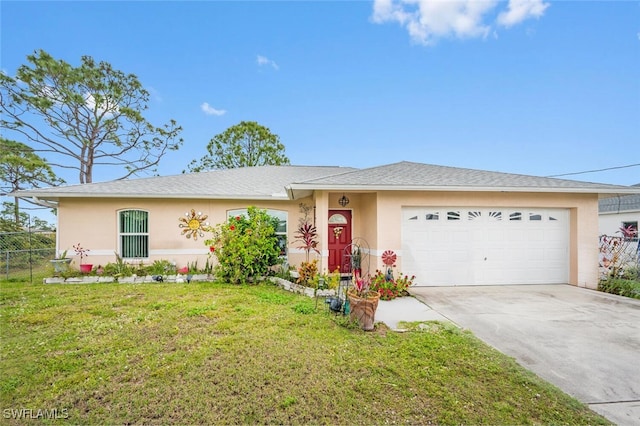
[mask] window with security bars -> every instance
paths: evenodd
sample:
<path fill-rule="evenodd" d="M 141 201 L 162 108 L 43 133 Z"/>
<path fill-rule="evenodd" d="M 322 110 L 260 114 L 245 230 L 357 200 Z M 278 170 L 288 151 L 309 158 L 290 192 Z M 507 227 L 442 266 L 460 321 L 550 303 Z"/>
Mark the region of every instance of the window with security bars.
<path fill-rule="evenodd" d="M 122 258 L 145 258 L 149 257 L 148 213 L 148 212 L 140 210 L 126 210 L 119 212 L 119 230 L 120 252 Z"/>

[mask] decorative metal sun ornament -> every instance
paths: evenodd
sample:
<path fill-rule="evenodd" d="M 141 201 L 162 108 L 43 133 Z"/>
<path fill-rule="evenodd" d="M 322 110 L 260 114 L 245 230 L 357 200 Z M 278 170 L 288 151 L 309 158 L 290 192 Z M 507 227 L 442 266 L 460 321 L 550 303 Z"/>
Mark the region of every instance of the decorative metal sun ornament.
<path fill-rule="evenodd" d="M 210 222 L 205 222 L 209 215 L 204 215 L 200 212 L 196 213 L 194 209 L 191 209 L 190 213 L 186 212 L 184 217 L 179 217 L 179 228 L 183 229 L 180 235 L 186 235 L 186 238 L 191 238 L 192 236 L 195 241 L 199 237 L 197 236 L 204 237 L 203 226 L 208 226 Z"/>

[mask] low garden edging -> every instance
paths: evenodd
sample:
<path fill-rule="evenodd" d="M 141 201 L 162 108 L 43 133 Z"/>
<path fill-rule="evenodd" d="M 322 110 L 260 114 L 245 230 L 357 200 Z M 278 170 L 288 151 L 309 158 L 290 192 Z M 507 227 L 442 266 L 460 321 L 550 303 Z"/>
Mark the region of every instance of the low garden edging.
<path fill-rule="evenodd" d="M 335 290 L 331 289 L 315 289 L 291 282 L 282 278 L 276 277 L 269 277 L 269 281 L 279 286 L 285 290 L 295 293 L 305 295 L 312 298 L 317 296 L 318 297 L 328 297 L 335 296 Z"/>
<path fill-rule="evenodd" d="M 159 276 L 155 275 L 118 277 L 108 276 L 85 276 L 65 278 L 61 277 L 51 277 L 42 279 L 44 284 L 81 284 L 104 283 L 141 284 L 139 283 L 159 283 L 157 282 L 172 283 L 204 282 L 213 280 L 213 276 L 208 274 L 194 274 L 189 277 L 186 275 L 178 274 L 174 275 Z M 287 291 L 313 298 L 314 297 L 330 297 L 335 296 L 336 292 L 332 289 L 316 289 L 308 287 L 277 277 L 268 277 L 269 281 Z"/>
<path fill-rule="evenodd" d="M 197 282 L 212 281 L 212 276 L 208 274 L 197 274 L 191 275 L 178 274 L 174 275 L 155 275 L 118 277 L 108 276 L 83 276 L 66 278 L 60 277 L 56 277 L 44 278 L 43 284 L 80 284 L 103 283 L 111 283 L 115 282 L 122 283 L 152 283 L 165 282 L 174 283 Z"/>

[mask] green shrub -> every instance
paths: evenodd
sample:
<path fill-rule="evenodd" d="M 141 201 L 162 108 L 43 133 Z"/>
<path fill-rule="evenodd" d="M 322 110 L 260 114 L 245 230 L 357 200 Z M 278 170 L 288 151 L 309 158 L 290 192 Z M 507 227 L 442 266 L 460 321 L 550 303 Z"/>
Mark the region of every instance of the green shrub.
<path fill-rule="evenodd" d="M 160 260 L 156 260 L 149 266 L 146 269 L 147 274 L 154 275 L 171 275 L 176 274 L 176 266 L 169 261 L 164 259 Z"/>
<path fill-rule="evenodd" d="M 116 261 L 107 263 L 104 267 L 104 275 L 118 277 L 124 277 L 133 275 L 134 270 L 133 266 L 125 262 L 122 257 L 115 253 Z"/>
<path fill-rule="evenodd" d="M 279 220 L 268 215 L 266 211 L 250 206 L 247 212 L 247 216 L 243 215 L 230 218 L 225 222 L 213 227 L 206 228 L 207 232 L 212 232 L 213 237 L 204 241 L 218 261 L 214 269 L 214 273 L 218 279 L 234 283 L 245 283 L 256 278 L 267 275 L 270 267 L 278 263 L 280 251 L 275 230 Z"/>
<path fill-rule="evenodd" d="M 326 271 L 322 274 L 317 275 L 314 280 L 313 280 L 315 284 L 314 288 L 316 287 L 321 290 L 330 289 L 334 290 L 338 288 L 341 280 L 341 275 L 338 268 L 336 268 L 335 272 L 331 273 L 327 273 Z"/>
<path fill-rule="evenodd" d="M 629 266 L 625 268 L 624 267 L 621 278 L 628 280 L 632 280 L 638 281 L 640 277 L 639 270 L 640 269 L 636 266 Z"/>
<path fill-rule="evenodd" d="M 325 274 L 324 276 L 325 284 L 326 288 L 330 289 L 335 290 L 339 287 L 341 278 L 341 275 L 338 267 L 333 273 Z"/>
<path fill-rule="evenodd" d="M 632 280 L 616 278 L 609 278 L 609 279 L 601 281 L 598 286 L 598 290 L 609 293 L 632 298 L 640 299 L 640 282 L 636 280 Z"/>
<path fill-rule="evenodd" d="M 317 283 L 318 273 L 318 269 L 317 264 L 319 260 L 315 259 L 309 262 L 301 262 L 298 272 L 299 276 L 296 283 L 308 286 L 315 287 Z"/>

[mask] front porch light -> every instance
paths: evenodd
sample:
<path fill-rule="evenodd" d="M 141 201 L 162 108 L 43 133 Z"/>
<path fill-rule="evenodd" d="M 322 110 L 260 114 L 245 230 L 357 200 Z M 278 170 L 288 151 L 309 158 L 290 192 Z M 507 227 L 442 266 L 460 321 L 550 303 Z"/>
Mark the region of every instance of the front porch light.
<path fill-rule="evenodd" d="M 346 205 L 348 205 L 350 201 L 348 197 L 343 193 L 343 195 L 338 201 L 338 202 L 342 207 L 346 207 Z"/>

